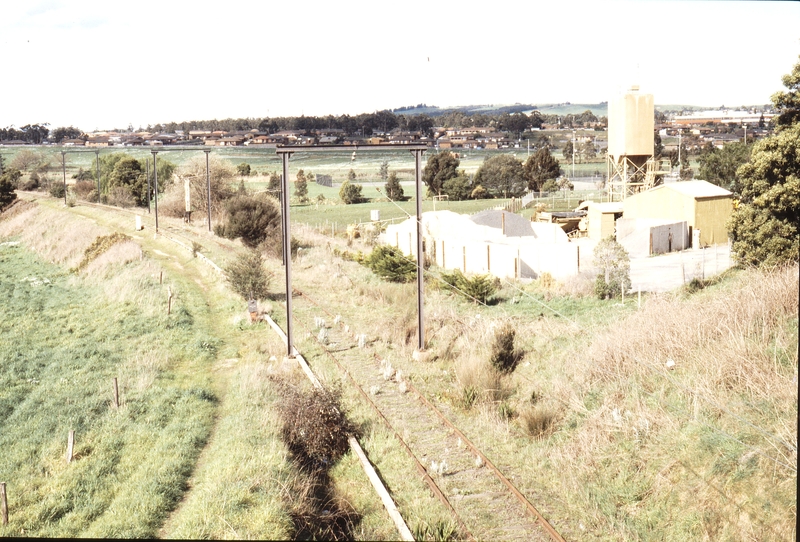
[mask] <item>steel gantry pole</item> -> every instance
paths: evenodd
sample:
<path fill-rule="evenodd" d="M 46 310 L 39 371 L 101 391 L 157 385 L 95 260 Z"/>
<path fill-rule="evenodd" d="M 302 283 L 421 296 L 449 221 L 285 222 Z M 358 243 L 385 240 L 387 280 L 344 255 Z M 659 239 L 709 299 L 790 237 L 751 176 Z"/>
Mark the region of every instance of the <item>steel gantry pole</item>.
<path fill-rule="evenodd" d="M 155 219 L 155 233 L 158 234 L 158 187 L 157 164 L 156 159 L 158 151 L 154 150 L 151 150 L 153 157 L 154 188 L 154 197 Z"/>
<path fill-rule="evenodd" d="M 424 299 L 423 301 L 424 287 L 424 278 L 423 273 L 424 269 L 423 248 L 421 205 L 421 156 L 424 150 L 412 150 L 415 157 L 415 177 L 416 221 L 417 243 L 417 285 L 418 323 L 418 350 L 423 352 L 425 345 L 424 320 L 423 313 Z"/>
<path fill-rule="evenodd" d="M 289 201 L 286 195 L 288 192 L 288 163 L 291 153 L 290 151 L 279 151 L 282 158 L 282 169 L 281 190 L 282 192 L 281 205 L 282 240 L 286 282 L 287 332 L 287 338 L 288 358 L 294 358 L 293 344 L 292 323 L 292 298 L 291 275 L 291 241 L 290 228 Z"/>
<path fill-rule="evenodd" d="M 211 187 L 210 183 L 209 162 L 210 149 L 204 149 L 206 156 L 206 166 L 207 188 L 207 205 L 208 227 L 208 231 L 211 232 Z"/>
<path fill-rule="evenodd" d="M 151 210 L 150 202 L 152 194 L 151 186 L 149 160 L 145 159 L 146 165 L 147 189 L 147 202 L 148 214 Z"/>
<path fill-rule="evenodd" d="M 64 200 L 66 206 L 67 204 L 67 187 L 66 180 L 65 161 L 66 151 L 62 150 L 61 152 L 62 156 L 62 170 L 63 174 L 64 196 Z"/>
<path fill-rule="evenodd" d="M 100 193 L 100 185 L 99 162 L 99 156 L 100 150 L 98 147 L 95 151 L 96 155 L 96 166 L 97 188 L 97 202 L 99 203 L 101 202 Z"/>

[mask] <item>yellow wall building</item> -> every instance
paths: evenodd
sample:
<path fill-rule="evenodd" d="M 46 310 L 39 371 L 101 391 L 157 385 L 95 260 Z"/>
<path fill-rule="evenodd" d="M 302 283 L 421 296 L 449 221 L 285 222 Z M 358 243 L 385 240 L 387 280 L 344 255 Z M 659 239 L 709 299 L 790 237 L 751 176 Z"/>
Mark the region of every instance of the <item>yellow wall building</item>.
<path fill-rule="evenodd" d="M 664 184 L 628 197 L 623 201 L 623 217 L 628 218 L 645 218 L 668 219 L 678 221 L 686 221 L 689 227 L 690 243 L 693 231 L 700 230 L 700 246 L 728 243 L 728 234 L 726 223 L 733 210 L 733 197 L 731 192 L 706 181 L 697 180 Z"/>

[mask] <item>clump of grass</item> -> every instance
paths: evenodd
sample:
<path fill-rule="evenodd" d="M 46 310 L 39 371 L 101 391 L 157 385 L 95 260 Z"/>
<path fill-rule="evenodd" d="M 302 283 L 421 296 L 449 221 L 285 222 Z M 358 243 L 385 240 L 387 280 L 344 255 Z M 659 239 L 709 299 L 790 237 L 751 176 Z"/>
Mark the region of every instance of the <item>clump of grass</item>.
<path fill-rule="evenodd" d="M 538 404 L 530 405 L 523 408 L 519 413 L 518 422 L 525 433 L 530 436 L 536 438 L 541 438 L 550 433 L 554 426 L 557 416 L 557 412 L 551 407 L 540 403 Z"/>
<path fill-rule="evenodd" d="M 461 392 L 458 401 L 462 408 L 468 409 L 477 404 L 501 402 L 509 393 L 503 379 L 503 375 L 488 363 L 480 354 L 473 351 L 466 354 L 457 361 L 455 366 L 457 379 L 459 383 Z"/>

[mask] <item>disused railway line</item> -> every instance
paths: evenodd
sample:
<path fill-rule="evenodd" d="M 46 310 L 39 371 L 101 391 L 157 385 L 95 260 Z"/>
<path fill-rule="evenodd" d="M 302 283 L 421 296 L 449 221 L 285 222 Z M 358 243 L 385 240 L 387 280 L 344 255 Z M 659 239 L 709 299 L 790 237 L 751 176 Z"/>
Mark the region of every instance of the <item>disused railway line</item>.
<path fill-rule="evenodd" d="M 353 385 L 358 393 L 391 432 L 414 463 L 418 472 L 432 492 L 450 512 L 465 539 L 476 540 L 476 535 L 462 516 L 466 514 L 480 515 L 484 523 L 494 521 L 495 525 L 477 532 L 477 539 L 531 540 L 548 539 L 563 542 L 563 538 L 535 507 L 467 436 L 418 390 L 408 377 L 397 382 L 395 393 L 376 394 L 376 398 L 399 397 L 404 404 L 400 409 L 407 414 L 409 409 L 415 410 L 412 420 L 428 417 L 429 435 L 444 434 L 444 439 L 430 438 L 409 443 L 410 439 L 421 435 L 407 432 L 405 439 L 390 418 L 392 406 L 381 408 L 363 388 L 371 380 L 380 384 L 380 380 L 389 382 L 376 354 L 358 354 L 362 349 L 353 345 L 354 334 L 346 332 L 345 324 L 340 321 L 334 331 L 339 337 L 339 344 L 348 341 L 348 348 L 338 350 L 339 357 L 317 339 L 315 343 Z M 477 485 L 475 478 L 489 471 L 504 490 L 505 496 L 496 490 L 481 493 L 473 497 L 453 484 L 442 483 L 445 479 L 461 474 L 473 486 Z M 186 242 L 164 235 L 168 239 L 193 252 L 195 241 L 180 228 L 166 224 L 160 228 Z M 333 319 L 333 313 L 302 291 L 294 289 L 297 298 L 308 302 L 314 310 L 322 311 Z M 90 202 L 80 202 L 84 205 L 142 216 L 131 210 Z M 417 399 L 416 405 L 405 398 L 405 393 L 398 390 L 401 381 Z M 513 513 L 507 505 L 509 500 L 516 501 L 523 508 Z M 217 264 L 198 252 L 200 257 L 218 271 L 222 271 Z M 417 454 L 424 454 L 423 460 L 438 457 L 440 461 L 431 460 L 428 468 L 420 460 Z M 309 326 L 299 318 L 295 309 L 294 320 L 309 331 Z M 354 370 L 364 382 L 353 376 Z M 435 453 L 444 449 L 444 456 Z M 453 464 L 446 464 L 449 457 Z M 439 479 L 438 484 L 431 473 Z M 440 432 L 443 426 L 446 433 Z M 230 249 L 218 243 L 224 249 Z"/>
<path fill-rule="evenodd" d="M 445 414 L 426 398 L 408 378 L 400 379 L 417 400 L 417 406 L 407 400 L 396 381 L 389 385 L 390 393 L 380 391 L 371 397 L 365 390 L 365 386 L 381 386 L 380 382 L 388 383 L 386 367 L 381 367 L 379 358 L 374 354 L 358 354 L 365 351 L 351 344 L 356 338 L 354 333 L 345 333 L 345 323 L 339 320 L 336 331 L 329 340 L 338 345 L 337 356 L 325 345 L 314 341 L 355 386 L 359 394 L 384 423 L 416 464 L 418 470 L 433 493 L 450 511 L 465 536 L 478 539 L 531 540 L 540 539 L 565 540 L 526 497 L 513 484 L 503 473 Z M 404 404 L 401 408 L 409 420 L 408 410 L 412 411 L 411 419 L 418 420 L 427 416 L 432 433 L 443 427 L 447 436 L 439 441 L 408 443 L 390 418 L 391 404 L 381 409 L 378 403 L 392 403 L 382 398 L 392 398 Z M 470 478 L 470 482 L 477 485 L 477 478 L 488 472 L 506 493 L 504 498 L 496 489 L 477 499 L 471 499 L 455 484 L 441 484 L 448 486 L 443 489 L 430 474 L 438 469 L 434 474 L 441 481 L 460 473 L 466 473 Z M 470 529 L 462 516 L 467 513 L 482 515 L 484 523 L 492 517 L 499 520 L 495 526 L 473 534 L 476 528 Z M 296 299 L 308 302 L 315 310 L 324 312 L 330 319 L 336 319 L 332 312 L 300 290 L 295 289 Z M 442 469 L 442 464 L 449 458 L 440 456 L 430 464 L 430 470 L 423 465 L 418 456 L 424 454 L 426 459 L 436 457 L 437 446 L 439 453 L 443 450 L 453 463 Z M 297 314 L 307 310 L 297 303 L 294 312 L 295 319 L 313 338 L 314 332 Z M 516 513 L 510 509 L 514 502 L 521 506 Z M 348 348 L 342 348 L 343 339 L 348 341 Z M 361 377 L 362 383 L 353 375 L 354 371 Z M 468 506 L 463 503 L 469 500 L 474 501 Z"/>

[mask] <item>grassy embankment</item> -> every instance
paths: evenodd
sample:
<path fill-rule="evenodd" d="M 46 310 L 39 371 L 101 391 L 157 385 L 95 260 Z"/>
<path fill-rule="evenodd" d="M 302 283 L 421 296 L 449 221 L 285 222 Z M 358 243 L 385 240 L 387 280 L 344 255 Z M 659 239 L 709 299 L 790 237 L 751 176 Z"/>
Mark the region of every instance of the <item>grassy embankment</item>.
<path fill-rule="evenodd" d="M 328 307 L 340 314 L 356 333 L 365 333 L 373 348 L 433 397 L 518 485 L 568 539 L 593 540 L 669 539 L 743 539 L 778 540 L 793 538 L 796 522 L 798 282 L 797 266 L 774 271 L 732 270 L 717 281 L 685 288 L 670 294 L 645 296 L 640 309 L 636 299 L 601 301 L 591 297 L 591 277 L 555 284 L 504 285 L 497 304 L 478 306 L 436 289 L 433 278 L 426 287 L 427 364 L 410 361 L 415 339 L 414 285 L 384 284 L 363 267 L 331 256 L 320 237 L 317 247 L 305 252 L 294 280 L 303 291 L 323 293 Z M 517 328 L 517 346 L 526 353 L 515 373 L 503 376 L 489 370 L 488 361 L 494 329 L 507 320 Z M 320 372 L 335 380 L 336 371 L 320 360 Z M 469 495 L 468 486 L 457 491 Z"/>
<path fill-rule="evenodd" d="M 4 535 L 152 537 L 184 495 L 193 470 L 218 418 L 220 426 L 215 433 L 216 450 L 203 464 L 226 490 L 216 492 L 208 507 L 223 506 L 227 514 L 175 522 L 175 531 L 213 537 L 230 536 L 230 528 L 241 536 L 277 538 L 288 537 L 292 528 L 284 496 L 252 481 L 260 479 L 289 480 L 292 475 L 274 426 L 265 415 L 275 398 L 263 392 L 265 379 L 249 378 L 257 360 L 245 359 L 226 375 L 235 383 L 246 380 L 242 394 L 230 394 L 220 376 L 212 371 L 216 360 L 229 353 L 193 281 L 143 255 L 138 244 L 128 241 L 116 244 L 76 272 L 91 241 L 110 232 L 101 226 L 49 209 L 34 206 L 0 222 L 0 235 L 5 243 L 0 249 L 2 324 L 2 366 L 0 478 L 8 484 L 10 524 L 0 529 Z M 68 430 L 76 433 L 75 457 L 69 465 L 64 458 Z M 121 408 L 111 407 L 111 378 L 119 378 Z M 171 315 L 167 315 L 167 287 L 176 293 Z M 190 256 L 183 260 L 186 267 L 198 266 Z M 159 284 L 159 275 L 166 269 L 164 285 Z M 271 343 L 262 341 L 262 351 L 268 351 Z M 9 244 L 8 238 L 21 241 L 20 245 Z"/>
<path fill-rule="evenodd" d="M 240 305 L 213 272 L 170 242 L 144 236 L 110 245 L 109 251 L 89 250 L 95 259 L 84 256 L 93 240 L 130 227 L 130 215 L 78 205 L 67 211 L 50 199 L 16 209 L 0 219 L 0 270 L 3 274 L 3 350 L 3 413 L 0 443 L 6 451 L 0 464 L 0 479 L 8 483 L 10 523 L 0 534 L 44 536 L 144 536 L 290 539 L 296 531 L 295 518 L 309 512 L 307 483 L 292 463 L 281 439 L 275 404 L 281 400 L 271 379 L 301 380 L 296 365 L 279 362 L 285 349 L 265 324 L 245 325 Z M 356 522 L 349 531 L 360 539 L 388 539 L 397 534 L 354 458 L 347 454 L 331 474 L 332 493 Z M 406 480 L 394 493 L 414 528 L 447 522 L 447 514 L 437 505 L 419 480 Z M 370 432 L 368 447 L 379 469 L 407 472 L 413 467 L 381 430 Z M 209 241 L 203 227 L 188 227 L 206 254 L 221 264 L 235 252 L 237 243 Z M 68 466 L 64 459 L 67 430 L 76 430 L 75 458 Z M 121 409 L 111 407 L 111 380 L 120 379 Z M 175 293 L 172 315 L 165 315 L 167 287 Z"/>

